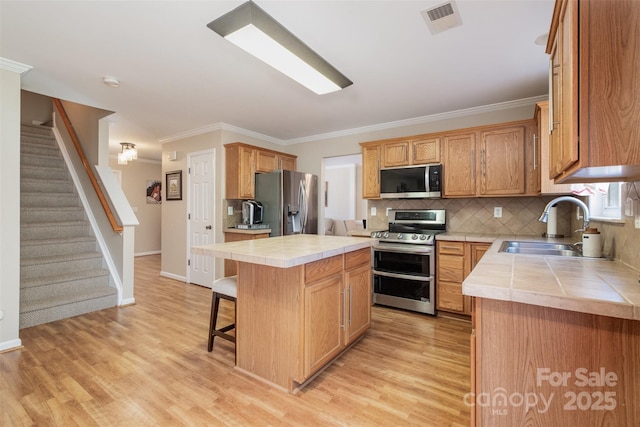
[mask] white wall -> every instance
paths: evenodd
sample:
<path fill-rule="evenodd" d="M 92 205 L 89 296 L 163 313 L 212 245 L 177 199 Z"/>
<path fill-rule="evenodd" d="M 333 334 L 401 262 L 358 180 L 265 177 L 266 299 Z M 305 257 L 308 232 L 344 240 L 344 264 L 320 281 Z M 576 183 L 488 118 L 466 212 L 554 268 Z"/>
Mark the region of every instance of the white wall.
<path fill-rule="evenodd" d="M 159 181 L 164 186 L 161 162 L 140 159 L 130 162 L 126 165 L 118 165 L 117 158 L 109 159 L 109 167 L 114 170 L 120 171 L 122 180 L 121 184 L 128 201 L 135 213 L 139 223 L 135 228 L 135 241 L 134 252 L 136 256 L 160 253 L 161 249 L 161 204 L 153 204 L 147 203 L 146 192 L 147 181 L 152 180 Z"/>
<path fill-rule="evenodd" d="M 357 203 L 356 184 L 356 164 L 332 166 L 325 167 L 324 174 L 324 180 L 321 184 L 324 210 L 324 217 L 335 219 L 356 219 L 356 207 Z"/>
<path fill-rule="evenodd" d="M 19 72 L 7 70 L 0 66 L 0 142 L 0 297 L 0 351 L 21 346 L 19 335 L 20 277 L 20 120 L 20 94 L 21 76 Z"/>

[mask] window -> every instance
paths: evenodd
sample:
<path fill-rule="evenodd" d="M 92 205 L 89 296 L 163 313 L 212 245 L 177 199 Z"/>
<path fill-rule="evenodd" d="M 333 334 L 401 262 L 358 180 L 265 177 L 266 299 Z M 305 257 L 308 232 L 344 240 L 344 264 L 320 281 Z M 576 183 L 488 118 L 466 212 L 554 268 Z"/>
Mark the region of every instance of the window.
<path fill-rule="evenodd" d="M 590 215 L 592 219 L 614 220 L 621 220 L 623 216 L 621 196 L 621 182 L 615 182 L 613 183 L 601 183 L 590 186 L 593 190 L 589 196 L 589 205 Z"/>

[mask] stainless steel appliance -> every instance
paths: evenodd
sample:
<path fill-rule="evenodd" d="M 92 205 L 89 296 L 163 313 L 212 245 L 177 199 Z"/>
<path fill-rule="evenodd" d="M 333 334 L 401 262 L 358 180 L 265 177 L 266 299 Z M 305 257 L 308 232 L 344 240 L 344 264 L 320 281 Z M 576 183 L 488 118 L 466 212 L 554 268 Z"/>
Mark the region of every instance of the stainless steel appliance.
<path fill-rule="evenodd" d="M 371 237 L 378 239 L 378 243 L 372 247 L 373 281 L 374 288 L 373 303 L 384 305 L 435 315 L 435 235 L 446 231 L 446 210 L 390 210 L 389 215 L 389 231 L 372 232 Z"/>
<path fill-rule="evenodd" d="M 261 224 L 263 221 L 263 206 L 261 202 L 254 200 L 242 201 L 242 212 L 243 224 L 248 225 Z"/>
<path fill-rule="evenodd" d="M 269 173 L 259 173 L 255 175 L 255 197 L 263 203 L 263 221 L 271 225 L 271 236 L 298 234 L 317 234 L 318 196 L 318 185 L 317 176 L 311 174 L 293 171 L 282 170 Z"/>
<path fill-rule="evenodd" d="M 429 164 L 425 165 L 380 169 L 380 198 L 442 198 L 442 164 Z"/>

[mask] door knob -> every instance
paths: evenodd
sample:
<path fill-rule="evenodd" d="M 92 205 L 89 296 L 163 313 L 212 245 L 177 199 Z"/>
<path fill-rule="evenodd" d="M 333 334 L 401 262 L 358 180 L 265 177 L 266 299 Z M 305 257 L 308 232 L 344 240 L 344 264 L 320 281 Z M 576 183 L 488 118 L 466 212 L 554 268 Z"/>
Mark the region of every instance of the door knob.
<path fill-rule="evenodd" d="M 211 230 L 213 228 L 211 227 L 213 226 L 209 225 L 205 227 L 207 230 Z"/>

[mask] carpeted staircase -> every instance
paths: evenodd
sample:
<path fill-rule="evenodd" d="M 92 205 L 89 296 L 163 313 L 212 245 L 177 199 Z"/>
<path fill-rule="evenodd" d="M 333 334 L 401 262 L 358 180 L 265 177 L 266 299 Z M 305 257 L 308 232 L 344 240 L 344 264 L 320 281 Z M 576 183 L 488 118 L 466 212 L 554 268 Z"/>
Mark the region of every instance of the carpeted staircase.
<path fill-rule="evenodd" d="M 115 306 L 117 302 L 117 293 L 82 206 L 51 128 L 40 126 L 21 126 L 21 196 L 20 329 Z"/>

